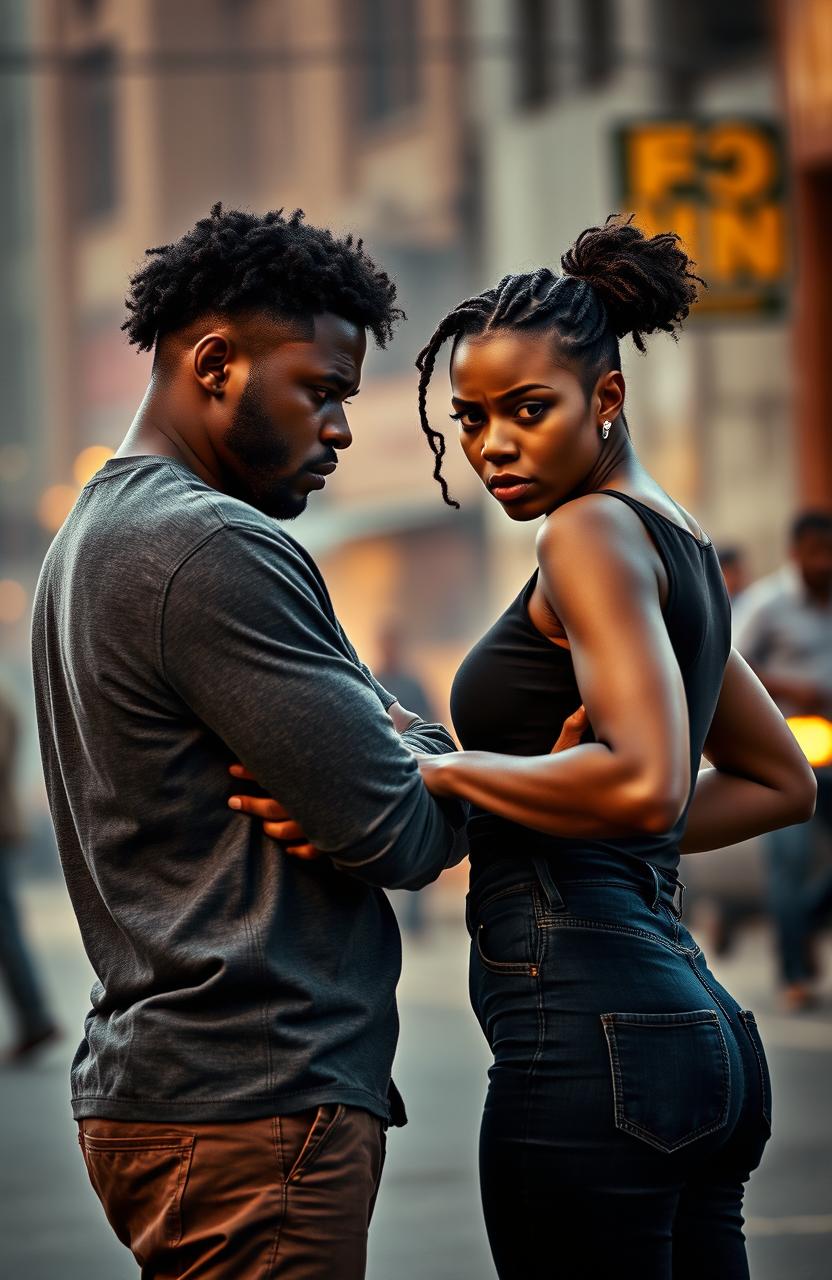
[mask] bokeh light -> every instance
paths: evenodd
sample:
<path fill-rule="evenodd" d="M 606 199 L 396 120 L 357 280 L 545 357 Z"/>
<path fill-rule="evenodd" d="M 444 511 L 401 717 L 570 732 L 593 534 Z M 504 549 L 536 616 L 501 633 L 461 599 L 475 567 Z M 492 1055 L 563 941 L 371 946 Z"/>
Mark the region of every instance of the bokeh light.
<path fill-rule="evenodd" d="M 821 716 L 797 716 L 789 718 L 787 722 L 800 747 L 812 767 L 823 767 L 832 764 L 832 723 Z"/>
<path fill-rule="evenodd" d="M 59 484 L 48 487 L 42 494 L 38 502 L 37 513 L 41 525 L 50 532 L 57 532 L 66 518 L 75 502 L 79 492 L 74 486 Z"/>
<path fill-rule="evenodd" d="M 21 583 L 13 579 L 0 579 L 0 624 L 12 625 L 20 620 L 24 615 L 27 604 L 27 594 Z"/>
<path fill-rule="evenodd" d="M 106 446 L 94 445 L 84 449 L 78 454 L 73 467 L 74 478 L 79 487 L 83 487 L 104 465 L 114 454 L 114 450 Z"/>

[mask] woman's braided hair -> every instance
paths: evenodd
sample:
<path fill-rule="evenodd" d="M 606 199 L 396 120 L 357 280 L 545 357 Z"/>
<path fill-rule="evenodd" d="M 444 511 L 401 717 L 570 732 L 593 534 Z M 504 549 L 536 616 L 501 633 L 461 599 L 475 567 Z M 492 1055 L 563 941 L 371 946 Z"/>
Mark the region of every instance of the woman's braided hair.
<path fill-rule="evenodd" d="M 378 345 L 384 348 L 403 312 L 396 306 L 396 286 L 366 253 L 362 241 L 349 235 L 339 239 L 328 230 L 307 225 L 299 208 L 286 218 L 282 209 L 258 215 L 246 211 L 224 210 L 220 202 L 176 242 L 146 250 L 147 262 L 131 277 L 126 306 L 129 314 L 121 329 L 140 350 L 151 350 L 161 336 L 184 327 L 202 315 L 221 315 L 260 310 L 281 318 L 310 318 L 329 311 L 371 331 Z"/>
<path fill-rule="evenodd" d="M 444 317 L 418 357 L 420 422 L 434 456 L 434 477 L 439 483 L 445 502 L 456 508 L 440 469 L 447 446 L 443 434 L 430 426 L 427 414 L 427 392 L 439 351 L 447 339 L 505 329 L 552 330 L 563 358 L 575 362 L 588 395 L 601 371 L 620 367 L 618 340 L 630 333 L 639 352 L 645 352 L 644 336 L 659 330 L 672 334 L 689 313 L 703 281 L 692 271 L 692 262 L 680 247 L 680 237 L 671 231 L 648 237 L 633 224 L 633 217 L 608 216 L 604 226 L 585 229 L 561 259 L 562 276 L 544 267 L 533 272 L 504 276 L 496 286 L 464 301 Z"/>

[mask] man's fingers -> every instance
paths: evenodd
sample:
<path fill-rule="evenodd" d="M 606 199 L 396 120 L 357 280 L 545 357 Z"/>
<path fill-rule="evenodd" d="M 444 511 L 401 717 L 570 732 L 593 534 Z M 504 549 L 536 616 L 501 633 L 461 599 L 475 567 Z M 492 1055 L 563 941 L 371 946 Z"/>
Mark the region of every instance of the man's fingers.
<path fill-rule="evenodd" d="M 237 778 L 255 782 L 257 781 L 253 774 L 249 771 L 240 763 L 235 763 L 230 765 L 228 770 L 231 775 Z"/>
<path fill-rule="evenodd" d="M 292 821 L 270 821 L 263 821 L 263 829 L 266 834 L 282 843 L 307 843 L 306 835 L 298 824 Z"/>
<path fill-rule="evenodd" d="M 324 856 L 320 851 L 310 844 L 304 844 L 285 847 L 284 851 L 289 855 L 304 860 L 317 860 Z"/>
<path fill-rule="evenodd" d="M 276 801 L 268 797 L 258 797 L 243 795 L 232 795 L 228 801 L 228 805 L 233 809 L 270 821 L 286 821 L 290 817 L 283 807 Z"/>

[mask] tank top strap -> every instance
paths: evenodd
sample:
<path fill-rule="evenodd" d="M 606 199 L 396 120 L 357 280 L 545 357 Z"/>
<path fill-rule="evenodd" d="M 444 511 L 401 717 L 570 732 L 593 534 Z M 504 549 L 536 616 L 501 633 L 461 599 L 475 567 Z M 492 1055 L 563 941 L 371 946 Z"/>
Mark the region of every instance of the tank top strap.
<path fill-rule="evenodd" d="M 661 547 L 668 544 L 668 530 L 673 531 L 702 549 L 710 546 L 710 540 L 706 537 L 701 540 L 687 527 L 677 523 L 648 505 L 622 491 L 608 488 L 597 491 L 617 498 L 631 508 L 647 527 Z"/>

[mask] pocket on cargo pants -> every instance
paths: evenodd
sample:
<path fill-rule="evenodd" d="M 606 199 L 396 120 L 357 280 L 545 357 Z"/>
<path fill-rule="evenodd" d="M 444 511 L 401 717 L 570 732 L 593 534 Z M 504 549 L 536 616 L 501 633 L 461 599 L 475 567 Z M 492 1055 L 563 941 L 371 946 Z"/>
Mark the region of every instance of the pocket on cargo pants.
<path fill-rule="evenodd" d="M 609 1013 L 601 1015 L 611 1063 L 615 1126 L 664 1152 L 674 1152 L 726 1125 L 730 1101 L 730 1067 L 727 1047 L 717 1013 L 710 1009 L 672 1013 Z"/>
<path fill-rule="evenodd" d="M 181 1204 L 193 1152 L 194 1136 L 180 1134 L 141 1136 L 96 1136 L 86 1131 L 86 1126 L 95 1127 L 95 1121 L 80 1121 L 79 1141 L 91 1183 L 117 1236 L 133 1253 L 140 1265 L 163 1249 L 176 1247 L 182 1236 Z"/>

